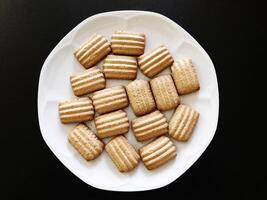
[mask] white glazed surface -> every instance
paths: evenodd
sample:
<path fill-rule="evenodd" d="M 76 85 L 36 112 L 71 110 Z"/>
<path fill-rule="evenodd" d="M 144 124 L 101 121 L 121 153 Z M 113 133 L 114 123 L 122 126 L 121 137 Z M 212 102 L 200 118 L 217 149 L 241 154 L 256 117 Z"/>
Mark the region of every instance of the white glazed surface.
<path fill-rule="evenodd" d="M 60 41 L 47 58 L 42 68 L 39 81 L 38 98 L 38 114 L 40 127 L 43 138 L 49 147 L 56 156 L 69 170 L 86 183 L 97 188 L 116 191 L 140 191 L 154 189 L 162 187 L 172 182 L 184 173 L 200 157 L 211 141 L 215 133 L 217 125 L 219 106 L 219 100 L 217 79 L 216 74 L 212 61 L 202 47 L 183 29 L 178 25 L 166 17 L 156 13 L 141 11 L 114 11 L 95 15 L 86 19 L 77 26 Z M 162 44 L 166 45 L 175 60 L 183 58 L 191 58 L 196 68 L 200 83 L 200 91 L 187 95 L 181 97 L 182 103 L 187 104 L 199 111 L 200 117 L 196 127 L 190 140 L 186 143 L 177 142 L 173 140 L 178 150 L 177 157 L 163 166 L 153 171 L 148 171 L 140 161 L 136 169 L 129 173 L 120 173 L 113 164 L 105 151 L 94 161 L 87 162 L 79 155 L 67 141 L 67 134 L 76 124 L 65 125 L 61 124 L 58 115 L 58 102 L 64 100 L 68 100 L 76 98 L 73 93 L 71 88 L 69 79 L 70 75 L 85 70 L 77 61 L 72 53 L 85 42 L 95 32 L 100 33 L 110 40 L 113 30 L 124 30 L 141 32 L 146 35 L 146 45 L 145 52 Z M 107 79 L 107 87 L 118 85 L 126 85 L 131 81 L 123 80 L 117 80 Z M 136 149 L 145 144 L 137 142 L 131 130 L 126 136 Z M 130 106 L 126 109 L 130 120 L 135 118 Z M 144 79 L 149 80 L 139 71 L 136 79 Z M 165 114 L 169 120 L 174 110 L 165 112 Z M 157 75 L 170 74 L 169 68 Z M 88 126 L 94 130 L 94 123 L 89 121 Z M 97 66 L 103 66 L 101 61 Z M 104 140 L 106 143 L 109 139 Z"/>

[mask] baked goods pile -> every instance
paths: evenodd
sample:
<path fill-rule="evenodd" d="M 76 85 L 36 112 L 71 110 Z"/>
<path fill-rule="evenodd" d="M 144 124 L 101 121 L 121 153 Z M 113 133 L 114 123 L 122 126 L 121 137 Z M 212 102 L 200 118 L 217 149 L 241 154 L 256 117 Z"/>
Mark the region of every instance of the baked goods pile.
<path fill-rule="evenodd" d="M 200 89 L 198 78 L 193 64 L 191 59 L 183 59 L 175 61 L 166 46 L 162 45 L 144 53 L 145 47 L 145 35 L 140 33 L 121 31 L 117 31 L 112 34 L 111 43 L 103 36 L 99 34 L 95 34 L 89 38 L 88 42 L 79 48 L 74 54 L 79 63 L 86 69 L 82 73 L 75 74 L 70 77 L 70 82 L 73 92 L 78 98 L 76 99 L 59 102 L 58 108 L 60 120 L 63 124 L 72 123 L 79 123 L 68 135 L 69 143 L 80 153 L 82 157 L 88 161 L 95 159 L 105 150 L 113 162 L 120 172 L 128 172 L 135 169 L 141 159 L 147 169 L 151 170 L 159 167 L 176 157 L 176 147 L 172 139 L 178 141 L 185 142 L 189 140 L 199 117 L 199 113 L 189 106 L 181 103 L 180 95 L 188 94 L 196 91 Z M 124 135 L 128 132 L 131 127 L 137 142 L 149 141 L 144 145 L 137 151 Z M 131 81 L 126 87 L 120 86 L 106 88 L 106 82 L 109 79 L 125 79 Z M 130 122 L 124 109 L 130 104 L 136 118 Z M 138 67 L 142 73 L 150 79 L 149 81 L 136 79 Z M 84 122 L 94 120 L 96 130 L 95 134 Z M 168 121 L 163 112 L 174 109 L 173 117 Z M 155 76 L 168 67 L 171 69 L 171 74 Z M 104 60 L 102 69 L 95 66 L 99 61 Z M 101 139 L 113 137 L 106 145 Z M 91 94 L 91 98 L 87 95 Z"/>

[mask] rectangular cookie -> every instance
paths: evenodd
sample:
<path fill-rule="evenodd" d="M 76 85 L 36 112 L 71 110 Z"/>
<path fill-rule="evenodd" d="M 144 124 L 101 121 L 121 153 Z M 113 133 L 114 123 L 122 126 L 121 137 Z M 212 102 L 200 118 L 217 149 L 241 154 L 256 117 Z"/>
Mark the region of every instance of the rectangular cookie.
<path fill-rule="evenodd" d="M 164 115 L 159 111 L 157 110 L 153 112 L 137 118 L 132 121 L 132 129 L 137 141 L 143 141 L 148 140 L 155 137 L 168 133 L 168 125 L 167 120 Z"/>
<path fill-rule="evenodd" d="M 136 116 L 137 115 L 138 116 L 146 114 L 155 110 L 156 106 L 148 81 L 144 80 L 136 80 L 134 81 L 133 81 L 126 86 L 126 89 L 131 106 Z"/>
<path fill-rule="evenodd" d="M 126 112 L 123 111 L 123 110 L 120 110 L 97 116 L 95 119 L 95 124 L 97 132 L 97 136 L 100 138 L 110 137 L 113 136 L 123 134 L 128 132 L 129 128 L 129 121 Z"/>
<path fill-rule="evenodd" d="M 76 96 L 80 96 L 105 88 L 106 82 L 104 76 L 104 75 L 99 68 L 93 67 L 82 72 L 71 76 L 70 79 L 71 84 L 73 91 Z"/>
<path fill-rule="evenodd" d="M 89 68 L 93 66 L 99 62 L 102 59 L 111 51 L 110 44 L 102 35 L 98 34 L 93 34 L 86 43 L 77 50 L 76 50 L 74 54 L 77 59 L 81 65 L 82 65 L 86 68 Z"/>
<path fill-rule="evenodd" d="M 178 61 L 173 63 L 172 67 L 171 65 L 172 76 L 174 80 L 175 84 L 179 94 L 182 95 L 191 93 L 196 91 L 200 89 L 198 78 L 195 67 L 194 67 L 191 59 L 182 59 Z"/>
<path fill-rule="evenodd" d="M 127 56 L 112 55 L 108 55 L 105 60 L 103 66 L 103 71 L 105 75 L 106 78 L 111 79 L 124 79 L 133 80 L 136 78 L 137 72 L 137 61 L 135 57 Z"/>
<path fill-rule="evenodd" d="M 79 124 L 69 133 L 68 138 L 69 143 L 72 144 L 75 149 L 88 161 L 92 160 L 98 157 L 102 152 L 104 148 L 104 143 L 98 139 L 94 133 L 84 124 Z"/>
<path fill-rule="evenodd" d="M 157 168 L 163 165 L 176 157 L 176 148 L 172 141 L 167 137 L 166 136 L 162 136 L 148 144 L 144 146 L 139 150 L 141 158 L 144 164 L 148 170 L 152 170 Z"/>
<path fill-rule="evenodd" d="M 108 143 L 106 144 L 105 149 L 109 156 L 120 172 L 127 172 L 131 171 L 138 165 L 140 158 L 140 157 L 134 148 L 128 141 L 124 136 L 117 136 Z"/>
<path fill-rule="evenodd" d="M 91 99 L 87 97 L 82 97 L 84 98 L 79 98 L 74 100 L 64 101 L 60 102 L 58 106 L 60 119 L 62 123 L 72 123 L 89 121 L 93 119 L 94 115 L 94 110 L 93 105 Z"/>
<path fill-rule="evenodd" d="M 94 107 L 96 112 L 100 114 L 102 114 L 113 111 L 121 109 L 127 107 L 129 104 L 126 92 L 124 87 L 122 86 L 115 86 L 117 87 L 113 87 L 101 90 L 94 93 L 92 97 Z"/>
<path fill-rule="evenodd" d="M 173 59 L 167 48 L 163 45 L 160 46 L 148 52 L 143 55 L 138 57 L 138 64 L 140 68 L 140 69 L 143 73 L 145 75 L 150 78 L 151 78 L 162 71 L 173 64 Z"/>
<path fill-rule="evenodd" d="M 124 31 L 116 31 L 112 34 L 111 43 L 111 47 L 113 54 L 127 55 L 138 56 L 143 54 L 144 53 L 145 45 L 145 35 L 141 33 Z"/>
<path fill-rule="evenodd" d="M 197 122 L 199 117 L 199 113 L 195 110 L 188 106 L 182 104 L 178 106 L 178 107 L 174 113 L 169 123 L 169 134 L 175 139 L 179 141 L 186 141 L 190 138 L 194 128 Z"/>
<path fill-rule="evenodd" d="M 152 91 L 154 97 L 156 102 L 157 108 L 162 111 L 166 111 L 177 107 L 179 105 L 180 101 L 180 99 L 177 92 L 173 81 L 171 75 L 163 75 L 150 80 L 150 84 Z"/>

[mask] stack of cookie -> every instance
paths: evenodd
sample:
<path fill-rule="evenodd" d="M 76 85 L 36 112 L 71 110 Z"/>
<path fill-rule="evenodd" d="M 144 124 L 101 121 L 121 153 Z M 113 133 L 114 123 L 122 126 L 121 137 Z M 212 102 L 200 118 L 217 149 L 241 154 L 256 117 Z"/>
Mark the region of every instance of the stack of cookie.
<path fill-rule="evenodd" d="M 87 43 L 80 47 L 74 54 L 79 63 L 86 69 L 82 72 L 70 76 L 70 82 L 73 92 L 78 98 L 76 99 L 59 102 L 59 116 L 62 123 L 78 123 L 73 130 L 69 133 L 68 140 L 79 153 L 88 161 L 95 159 L 105 150 L 113 162 L 120 172 L 127 172 L 133 170 L 138 164 L 141 159 L 148 170 L 155 169 L 163 165 L 172 159 L 176 157 L 176 147 L 171 138 L 175 140 L 184 142 L 189 140 L 198 120 L 199 113 L 189 106 L 182 103 L 180 96 L 197 91 L 200 87 L 197 75 L 191 59 L 184 59 L 175 61 L 166 46 L 162 45 L 157 47 L 152 50 L 145 53 L 145 35 L 141 33 L 122 31 L 117 31 L 112 34 L 111 43 L 103 36 L 99 34 L 95 34 L 90 37 Z M 124 135 L 131 128 L 137 141 L 141 142 L 148 141 L 146 145 L 142 146 L 137 152 Z M 124 79 L 132 81 L 126 87 L 120 86 L 106 88 L 106 83 L 107 79 Z M 136 118 L 130 122 L 124 109 L 130 104 Z M 136 79 L 138 67 L 142 73 L 150 79 L 149 81 L 145 80 Z M 95 134 L 84 122 L 94 120 L 96 130 Z M 175 108 L 174 113 L 169 122 L 165 116 L 164 112 Z M 172 74 L 156 76 L 169 66 Z M 95 65 L 104 59 L 103 68 L 95 66 Z M 112 138 L 105 144 L 103 140 L 104 138 Z"/>

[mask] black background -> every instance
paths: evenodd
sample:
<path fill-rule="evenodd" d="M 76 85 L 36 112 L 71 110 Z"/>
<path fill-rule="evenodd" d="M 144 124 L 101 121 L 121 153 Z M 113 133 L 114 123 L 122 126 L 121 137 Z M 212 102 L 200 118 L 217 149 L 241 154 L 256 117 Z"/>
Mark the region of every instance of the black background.
<path fill-rule="evenodd" d="M 165 1 L 154 0 L 148 1 L 135 0 L 127 1 L 104 1 L 100 0 L 90 1 L 38 1 L 34 0 L 26 1 L 20 1 L 0 0 L 0 41 L 1 103 L 2 129 L 0 137 L 1 145 L 1 188 L 2 195 L 8 199 L 26 197 L 46 198 L 51 197 L 66 197 L 94 199 L 99 198 L 124 198 L 151 197 L 173 195 L 180 199 L 226 199 L 230 197 L 245 198 L 247 194 L 246 190 L 239 190 L 240 166 L 240 109 L 241 83 L 239 70 L 247 64 L 243 58 L 247 55 L 241 50 L 245 48 L 244 25 L 246 20 L 247 2 L 206 0 L 198 1 L 191 0 Z M 50 52 L 63 37 L 80 22 L 90 16 L 102 12 L 125 9 L 154 11 L 163 14 L 175 21 L 191 34 L 203 47 L 207 51 L 214 63 L 216 69 L 219 86 L 220 98 L 220 110 L 218 127 L 214 138 L 210 145 L 198 161 L 184 174 L 178 180 L 163 188 L 153 191 L 138 193 L 118 193 L 102 191 L 87 185 L 81 181 L 61 164 L 49 149 L 43 140 L 40 133 L 37 115 L 37 91 L 39 74 L 43 63 Z M 259 185 L 258 190 L 263 190 L 263 186 Z"/>

